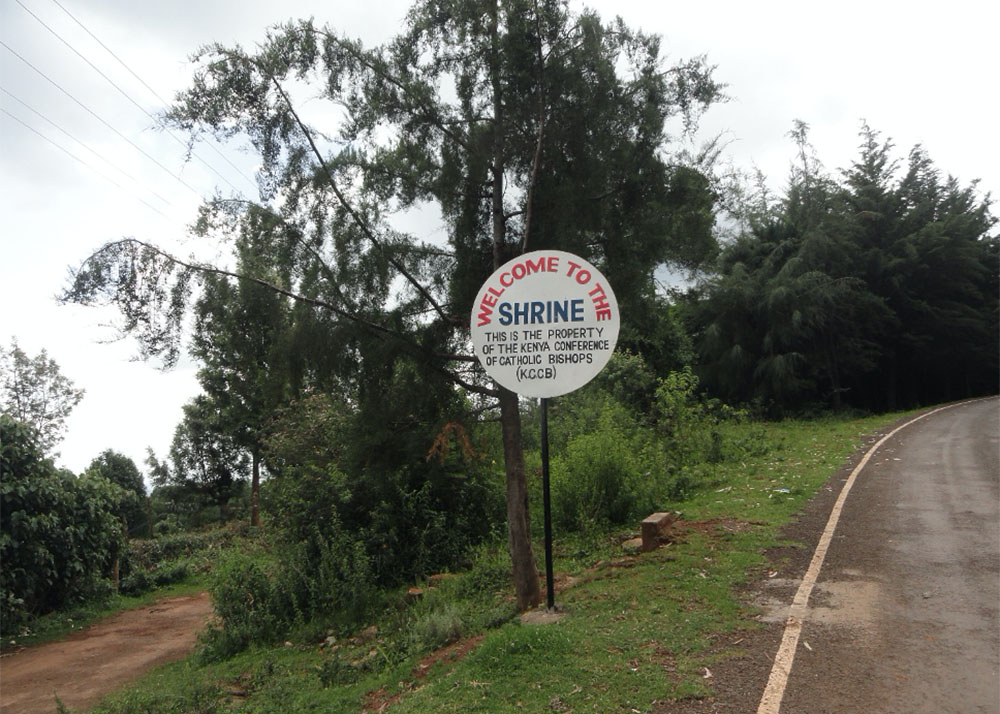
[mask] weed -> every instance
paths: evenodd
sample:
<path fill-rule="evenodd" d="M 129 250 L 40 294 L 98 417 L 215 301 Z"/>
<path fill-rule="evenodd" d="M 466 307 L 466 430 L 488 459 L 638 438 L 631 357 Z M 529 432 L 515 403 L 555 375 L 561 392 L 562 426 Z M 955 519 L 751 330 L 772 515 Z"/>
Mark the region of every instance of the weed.
<path fill-rule="evenodd" d="M 441 647 L 456 641 L 462 637 L 465 630 L 464 613 L 458 604 L 454 602 L 446 602 L 442 607 L 418 616 L 412 624 L 409 630 L 411 645 L 416 651 L 427 651 Z"/>

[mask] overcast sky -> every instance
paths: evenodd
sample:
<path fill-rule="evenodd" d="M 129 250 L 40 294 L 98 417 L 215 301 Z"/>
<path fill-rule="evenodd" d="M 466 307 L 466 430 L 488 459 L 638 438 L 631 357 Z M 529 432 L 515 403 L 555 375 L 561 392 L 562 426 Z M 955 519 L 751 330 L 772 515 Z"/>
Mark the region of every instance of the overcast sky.
<path fill-rule="evenodd" d="M 274 22 L 311 16 L 369 44 L 381 42 L 399 27 L 409 2 L 325 0 L 160 0 L 0 0 L 0 287 L 0 341 L 6 348 L 13 336 L 30 356 L 45 348 L 86 396 L 71 416 L 58 463 L 80 473 L 99 452 L 111 448 L 131 456 L 142 469 L 147 445 L 164 456 L 184 403 L 196 393 L 195 366 L 187 362 L 167 373 L 132 359 L 136 349 L 127 343 L 103 344 L 115 315 L 98 309 L 57 306 L 53 297 L 64 285 L 66 272 L 106 241 L 130 235 L 173 246 L 181 245 L 201 198 L 215 192 L 253 194 L 254 162 L 250 156 L 199 146 L 196 158 L 186 163 L 183 139 L 155 130 L 151 119 L 190 78 L 189 54 L 210 41 L 252 46 Z M 630 26 L 663 36 L 668 63 L 705 53 L 733 100 L 710 111 L 703 120 L 704 134 L 727 133 L 727 158 L 740 168 L 760 167 L 776 192 L 783 187 L 794 152 L 787 134 L 796 118 L 807 122 L 820 159 L 831 172 L 846 166 L 856 157 L 861 120 L 894 141 L 901 159 L 915 143 L 923 144 L 937 167 L 967 184 L 978 177 L 982 193 L 1000 191 L 1000 153 L 996 136 L 998 63 L 994 46 L 1000 13 L 991 2 L 959 0 L 947 3 L 858 1 L 819 3 L 730 0 L 698 3 L 645 0 L 602 0 L 589 3 L 607 19 L 619 13 Z M 124 95 L 88 64 L 88 60 L 124 91 Z"/>

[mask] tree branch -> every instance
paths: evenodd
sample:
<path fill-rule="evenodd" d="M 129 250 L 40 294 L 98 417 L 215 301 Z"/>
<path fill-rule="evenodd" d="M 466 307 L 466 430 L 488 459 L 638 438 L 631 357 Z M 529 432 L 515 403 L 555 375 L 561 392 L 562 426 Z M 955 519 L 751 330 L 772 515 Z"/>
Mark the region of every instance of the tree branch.
<path fill-rule="evenodd" d="M 404 82 L 391 74 L 383 68 L 378 67 L 361 53 L 356 52 L 354 47 L 349 42 L 345 42 L 330 32 L 313 28 L 313 32 L 336 44 L 342 49 L 349 51 L 355 59 L 371 72 L 393 85 L 412 101 L 416 103 L 422 111 L 424 118 L 449 138 L 454 141 L 467 151 L 473 151 L 466 140 L 448 128 L 445 122 L 433 119 L 434 113 L 433 108 L 421 101 L 419 97 L 415 97 Z"/>
<path fill-rule="evenodd" d="M 84 265 L 94 259 L 101 253 L 121 246 L 130 245 L 143 249 L 169 263 L 193 272 L 220 276 L 228 279 L 245 280 L 275 292 L 297 302 L 321 308 L 381 336 L 394 339 L 424 359 L 425 363 L 457 385 L 472 392 L 492 396 L 495 391 L 487 387 L 473 384 L 438 364 L 438 360 L 457 361 L 474 361 L 475 357 L 449 354 L 440 354 L 430 351 L 396 331 L 348 311 L 326 300 L 307 296 L 258 277 L 222 268 L 209 264 L 180 259 L 152 244 L 135 238 L 126 238 L 107 244 L 84 261 Z M 63 302 L 69 302 L 73 299 L 65 294 L 59 299 Z"/>
<path fill-rule="evenodd" d="M 318 148 L 309 130 L 299 116 L 286 93 L 276 78 L 268 72 L 269 77 L 309 145 L 328 181 L 331 188 L 341 205 L 368 239 L 386 258 L 389 263 L 408 281 L 448 324 L 460 324 L 454 316 L 447 315 L 430 293 L 403 265 L 392 256 L 368 224 L 353 207 L 339 188 L 328 165 Z"/>

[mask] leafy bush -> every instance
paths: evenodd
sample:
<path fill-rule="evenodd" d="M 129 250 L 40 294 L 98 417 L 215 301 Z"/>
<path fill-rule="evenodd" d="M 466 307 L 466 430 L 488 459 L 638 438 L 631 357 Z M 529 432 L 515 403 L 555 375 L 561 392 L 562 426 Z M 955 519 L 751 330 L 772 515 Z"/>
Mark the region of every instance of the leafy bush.
<path fill-rule="evenodd" d="M 243 523 L 232 522 L 224 526 L 207 531 L 179 533 L 148 540 L 133 539 L 128 542 L 122 554 L 120 564 L 120 590 L 123 594 L 135 596 L 158 587 L 162 587 L 183 581 L 194 571 L 203 572 L 211 569 L 214 560 L 235 544 L 252 545 L 260 532 Z"/>
<path fill-rule="evenodd" d="M 189 574 L 188 566 L 183 563 L 175 563 L 169 566 L 158 568 L 150 572 L 143 570 L 134 570 L 120 579 L 119 591 L 124 595 L 137 596 L 155 588 L 162 587 L 183 581 Z"/>
<path fill-rule="evenodd" d="M 687 367 L 657 380 L 638 356 L 616 353 L 603 374 L 584 389 L 559 399 L 553 406 L 552 469 L 553 517 L 560 529 L 581 530 L 592 524 L 623 524 L 688 497 L 695 489 L 711 480 L 712 464 L 740 457 L 760 448 L 760 440 L 750 432 L 743 432 L 738 439 L 724 438 L 722 424 L 740 421 L 745 416 L 715 400 L 704 400 L 698 393 L 698 380 Z"/>
<path fill-rule="evenodd" d="M 217 572 L 212 590 L 219 627 L 207 634 L 204 656 L 210 660 L 229 657 L 254 643 L 269 644 L 284 638 L 296 628 L 321 618 L 345 631 L 363 620 L 377 600 L 367 557 L 361 543 L 340 530 L 330 529 L 326 535 L 316 531 L 302 541 L 282 547 L 275 562 L 268 564 L 246 555 L 236 555 L 224 562 Z"/>
<path fill-rule="evenodd" d="M 557 525 L 563 529 L 579 530 L 594 522 L 622 524 L 637 511 L 642 464 L 640 458 L 642 450 L 638 440 L 623 428 L 624 410 L 610 402 L 592 431 L 574 436 L 568 441 L 562 454 L 552 461 L 553 516 Z"/>
<path fill-rule="evenodd" d="M 504 523 L 504 506 L 499 483 L 482 464 L 469 462 L 462 471 L 430 460 L 391 472 L 367 473 L 352 484 L 352 496 L 344 516 L 345 527 L 356 528 L 362 536 L 373 567 L 373 574 L 379 583 L 388 586 L 409 582 L 431 573 L 455 567 L 466 561 L 470 549 L 490 536 L 498 523 Z"/>
<path fill-rule="evenodd" d="M 259 563 L 243 555 L 237 555 L 221 565 L 212 588 L 212 595 L 215 612 L 220 624 L 217 629 L 209 630 L 205 637 L 206 648 L 202 652 L 202 656 L 209 660 L 226 658 L 241 651 L 254 642 L 269 643 L 277 640 L 288 627 L 283 618 L 272 613 L 272 580 Z"/>
<path fill-rule="evenodd" d="M 143 570 L 135 570 L 127 575 L 121 577 L 119 585 L 119 591 L 123 594 L 129 596 L 138 596 L 152 589 L 152 581 L 148 574 Z"/>
<path fill-rule="evenodd" d="M 147 540 L 134 539 L 130 541 L 123 557 L 123 569 L 141 568 L 150 571 L 168 562 L 184 557 L 189 557 L 208 551 L 220 551 L 233 543 L 236 539 L 245 534 L 239 524 L 230 524 L 225 527 L 201 532 L 190 532 L 178 533 Z"/>
<path fill-rule="evenodd" d="M 508 591 L 511 585 L 512 569 L 510 558 L 505 547 L 501 546 L 499 540 L 494 540 L 477 547 L 474 552 L 472 568 L 457 581 L 461 596 L 466 597 Z"/>
<path fill-rule="evenodd" d="M 498 523 L 503 524 L 503 494 L 487 467 L 475 460 L 461 463 L 451 455 L 442 463 L 434 459 L 420 461 L 396 470 L 369 469 L 350 477 L 331 464 L 321 468 L 309 466 L 291 470 L 269 481 L 262 489 L 263 510 L 270 523 L 289 543 L 310 539 L 316 531 L 324 538 L 333 537 L 342 529 L 357 534 L 371 564 L 371 576 L 378 585 L 394 586 L 443 569 L 451 568 L 465 560 L 470 549 L 492 535 Z"/>
<path fill-rule="evenodd" d="M 184 563 L 176 563 L 171 566 L 161 568 L 152 574 L 153 584 L 157 587 L 162 587 L 183 581 L 189 575 L 189 567 Z"/>
<path fill-rule="evenodd" d="M 29 428 L 5 415 L 0 415 L 0 563 L 0 612 L 5 630 L 14 629 L 26 619 L 107 591 L 93 581 L 107 575 L 112 559 L 121 551 L 124 542 L 123 525 L 117 515 L 124 496 L 122 489 L 99 476 L 86 474 L 78 479 L 67 471 L 58 471 L 50 460 L 44 458 L 37 444 L 37 435 Z"/>
<path fill-rule="evenodd" d="M 220 507 L 210 497 L 187 484 L 167 483 L 155 487 L 150 495 L 149 508 L 153 525 L 153 531 L 156 536 L 170 535 L 244 519 L 249 512 L 249 488 L 245 482 L 240 481 L 233 484 L 229 490 L 229 501 L 227 507 L 227 518 L 223 519 Z"/>
<path fill-rule="evenodd" d="M 446 602 L 443 606 L 421 614 L 414 621 L 410 627 L 411 647 L 421 651 L 432 650 L 457 641 L 462 638 L 465 630 L 464 615 L 461 608 L 455 602 Z"/>

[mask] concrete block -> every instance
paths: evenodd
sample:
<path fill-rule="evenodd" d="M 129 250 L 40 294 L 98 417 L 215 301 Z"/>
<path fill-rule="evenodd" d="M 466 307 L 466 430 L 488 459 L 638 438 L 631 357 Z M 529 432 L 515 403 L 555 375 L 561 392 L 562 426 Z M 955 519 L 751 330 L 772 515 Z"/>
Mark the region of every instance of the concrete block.
<path fill-rule="evenodd" d="M 660 539 L 668 534 L 674 520 L 673 514 L 668 513 L 654 513 L 643 520 L 641 524 L 641 529 L 642 551 L 647 552 L 656 549 L 660 543 Z"/>

